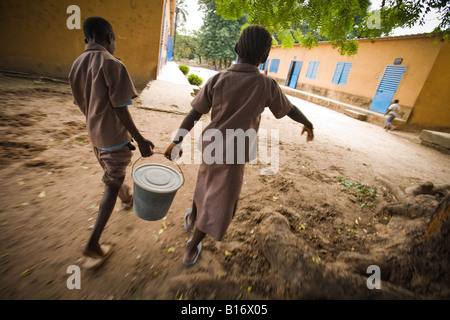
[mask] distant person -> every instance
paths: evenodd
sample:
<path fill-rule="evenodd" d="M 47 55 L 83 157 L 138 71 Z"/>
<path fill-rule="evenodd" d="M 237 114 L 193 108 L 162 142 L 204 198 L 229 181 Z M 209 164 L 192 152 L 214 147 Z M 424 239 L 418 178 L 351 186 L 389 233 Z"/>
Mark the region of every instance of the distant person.
<path fill-rule="evenodd" d="M 181 155 L 181 143 L 184 137 L 193 127 L 203 114 L 211 113 L 211 122 L 202 134 L 202 144 L 203 160 L 199 169 L 192 207 L 185 212 L 184 225 L 187 230 L 195 230 L 193 237 L 188 240 L 183 262 L 186 266 L 190 266 L 196 263 L 202 248 L 202 241 L 207 234 L 216 240 L 221 241 L 234 216 L 243 181 L 245 163 L 254 160 L 250 154 L 250 143 L 245 143 L 245 161 L 230 164 L 227 160 L 228 144 L 221 160 L 210 164 L 205 163 L 205 150 L 211 142 L 211 137 L 206 132 L 220 132 L 225 138 L 227 129 L 237 130 L 241 129 L 245 132 L 252 129 L 256 132 L 259 127 L 262 113 L 267 106 L 277 119 L 287 115 L 295 121 L 304 124 L 300 134 L 307 133 L 306 141 L 313 141 L 313 124 L 305 117 L 301 111 L 292 104 L 282 92 L 276 81 L 260 73 L 258 67 L 262 63 L 267 60 L 272 44 L 272 37 L 266 29 L 260 26 L 248 26 L 242 33 L 234 49 L 239 57 L 236 64 L 210 78 L 191 103 L 193 108 L 182 122 L 175 139 L 164 153 L 169 160 Z M 242 156 L 234 149 L 233 155 Z M 236 147 L 232 139 L 232 149 Z"/>
<path fill-rule="evenodd" d="M 393 101 L 393 104 L 391 104 L 384 115 L 385 116 L 389 114 L 388 118 L 387 118 L 385 123 L 385 127 L 384 127 L 386 131 L 390 130 L 394 130 L 395 128 L 392 124 L 393 121 L 399 112 L 400 112 L 401 108 L 399 104 L 399 100 L 397 99 Z"/>
<path fill-rule="evenodd" d="M 118 196 L 121 200 L 123 206 L 130 208 L 133 204 L 133 197 L 131 188 L 124 181 L 127 167 L 131 160 L 132 150 L 136 149 L 131 143 L 133 137 L 137 143 L 142 157 L 152 156 L 154 145 L 143 137 L 136 127 L 127 106 L 132 105 L 132 101 L 137 95 L 134 85 L 124 64 L 113 55 L 116 47 L 116 39 L 112 27 L 108 21 L 100 17 L 91 17 L 85 20 L 83 27 L 86 46 L 84 53 L 75 60 L 69 75 L 69 79 L 75 103 L 86 117 L 86 128 L 94 148 L 94 152 L 104 172 L 103 179 L 105 186 L 104 194 L 100 203 L 98 216 L 91 236 L 82 253 L 89 258 L 84 263 L 85 269 L 99 266 L 111 252 L 112 245 L 107 243 L 100 245 L 99 240 L 114 208 Z"/>

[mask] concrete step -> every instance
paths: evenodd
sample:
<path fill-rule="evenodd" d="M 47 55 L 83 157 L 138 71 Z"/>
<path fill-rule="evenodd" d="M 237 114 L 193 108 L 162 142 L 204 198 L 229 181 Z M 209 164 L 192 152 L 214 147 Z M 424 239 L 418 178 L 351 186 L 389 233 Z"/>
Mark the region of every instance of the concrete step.
<path fill-rule="evenodd" d="M 436 149 L 447 154 L 450 154 L 450 133 L 446 133 L 442 132 L 427 130 L 422 130 L 422 131 L 419 137 L 421 141 L 422 144 Z"/>
<path fill-rule="evenodd" d="M 367 121 L 367 114 L 366 114 L 349 109 L 345 109 L 344 112 L 344 114 L 351 117 L 361 121 Z"/>
<path fill-rule="evenodd" d="M 373 124 L 383 127 L 385 126 L 386 117 L 382 114 L 374 111 L 355 106 L 335 100 L 307 92 L 295 89 L 290 88 L 285 86 L 280 86 L 282 90 L 286 95 L 290 95 L 328 108 L 355 118 L 362 121 L 366 121 Z M 400 128 L 406 124 L 406 120 L 405 120 L 396 117 L 392 123 L 396 129 Z"/>

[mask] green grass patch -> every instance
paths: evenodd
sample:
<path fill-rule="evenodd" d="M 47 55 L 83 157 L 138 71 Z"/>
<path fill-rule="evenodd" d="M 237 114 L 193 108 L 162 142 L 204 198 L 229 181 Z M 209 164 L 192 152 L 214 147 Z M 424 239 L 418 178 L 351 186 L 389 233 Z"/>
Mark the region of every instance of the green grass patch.
<path fill-rule="evenodd" d="M 345 179 L 341 177 L 337 177 L 338 182 L 343 186 L 345 191 L 354 196 L 361 207 L 369 207 L 373 206 L 377 199 L 379 195 L 377 193 L 375 188 L 364 184 L 359 182 L 354 182 L 349 179 Z"/>

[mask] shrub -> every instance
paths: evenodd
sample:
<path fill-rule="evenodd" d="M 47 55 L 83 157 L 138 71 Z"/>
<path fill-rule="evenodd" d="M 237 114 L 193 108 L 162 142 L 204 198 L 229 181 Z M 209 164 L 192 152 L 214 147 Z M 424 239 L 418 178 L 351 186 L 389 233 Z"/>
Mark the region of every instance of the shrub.
<path fill-rule="evenodd" d="M 189 67 L 185 65 L 179 65 L 179 68 L 184 75 L 187 75 L 189 72 Z"/>
<path fill-rule="evenodd" d="M 191 74 L 188 76 L 188 80 L 191 85 L 195 85 L 199 86 L 203 83 L 203 79 L 199 77 L 200 76 L 193 74 Z"/>

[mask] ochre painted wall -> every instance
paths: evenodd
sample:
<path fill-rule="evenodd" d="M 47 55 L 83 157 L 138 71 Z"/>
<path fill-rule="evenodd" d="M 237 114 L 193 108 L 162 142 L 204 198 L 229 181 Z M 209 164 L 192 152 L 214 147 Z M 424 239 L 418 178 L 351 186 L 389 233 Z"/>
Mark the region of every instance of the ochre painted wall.
<path fill-rule="evenodd" d="M 122 60 L 128 69 L 138 90 L 142 89 L 151 80 L 157 77 L 161 40 L 161 35 L 164 0 L 132 0 L 128 1 L 118 0 L 50 0 L 40 1 L 18 0 L 1 0 L 0 5 L 0 33 L 2 41 L 0 48 L 0 69 L 23 72 L 61 78 L 66 78 L 73 62 L 84 50 L 84 37 L 82 29 L 83 21 L 90 16 L 102 16 L 112 24 L 117 40 L 115 55 Z M 67 29 L 66 22 L 71 14 L 66 13 L 68 6 L 75 4 L 80 7 L 81 13 L 81 29 Z M 167 0 L 169 8 L 166 12 L 168 19 L 173 15 L 173 0 Z"/>
<path fill-rule="evenodd" d="M 441 130 L 450 132 L 450 44 L 444 41 L 440 44 L 441 49 L 420 93 L 408 122 L 408 125 L 424 129 Z"/>
<path fill-rule="evenodd" d="M 368 109 L 376 92 L 384 71 L 387 65 L 393 65 L 396 58 L 403 58 L 402 65 L 407 67 L 394 98 L 399 99 L 405 113 L 404 119 L 407 119 L 416 102 L 441 47 L 441 43 L 435 44 L 435 39 L 423 35 L 417 36 L 384 38 L 373 41 L 365 40 L 359 40 L 359 51 L 354 57 L 342 56 L 328 42 L 323 42 L 311 50 L 297 45 L 292 49 L 284 49 L 278 46 L 272 49 L 268 59 L 279 58 L 280 62 L 278 73 L 269 72 L 268 75 L 277 79 L 283 85 L 288 75 L 291 60 L 304 61 L 297 84 L 297 89 L 307 91 Z M 352 62 L 352 67 L 346 85 L 333 84 L 331 82 L 337 62 Z M 313 80 L 305 78 L 308 67 L 309 61 L 321 61 L 316 78 Z"/>
<path fill-rule="evenodd" d="M 162 41 L 160 49 L 161 54 L 160 57 L 160 66 L 164 65 L 166 63 L 168 52 L 169 42 L 169 38 L 172 34 L 172 30 L 174 14 L 174 10 L 171 10 L 171 7 L 175 8 L 175 0 L 166 0 L 165 17 L 163 20 L 162 31 Z M 172 2 L 172 7 L 171 5 Z"/>

